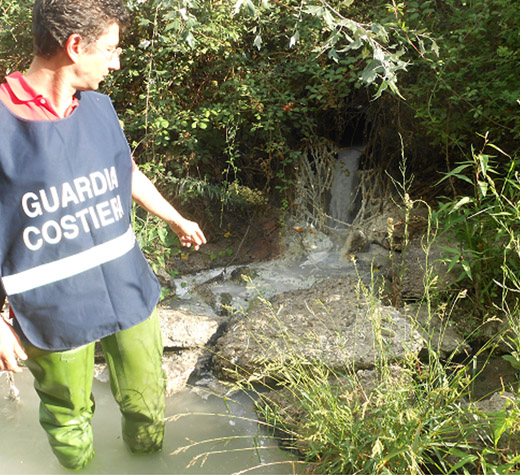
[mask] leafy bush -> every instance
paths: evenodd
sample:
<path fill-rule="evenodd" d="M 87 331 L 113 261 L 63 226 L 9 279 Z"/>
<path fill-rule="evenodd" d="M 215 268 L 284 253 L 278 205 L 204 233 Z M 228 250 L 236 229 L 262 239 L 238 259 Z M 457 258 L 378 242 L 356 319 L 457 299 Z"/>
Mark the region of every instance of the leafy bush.
<path fill-rule="evenodd" d="M 519 167 L 518 157 L 510 157 L 497 147 L 489 143 L 486 137 L 480 150 L 473 150 L 470 158 L 460 164 L 444 177 L 443 181 L 453 180 L 466 186 L 467 192 L 441 203 L 438 214 L 444 225 L 444 230 L 458 246 L 446 248 L 451 268 L 459 269 L 459 284 L 470 288 L 476 305 L 482 311 L 495 305 L 501 306 L 507 303 L 510 296 L 520 290 L 520 282 L 517 277 L 520 273 L 520 210 L 518 204 L 520 200 Z"/>
<path fill-rule="evenodd" d="M 439 58 L 418 57 L 411 69 L 405 85 L 401 85 L 403 92 L 430 140 L 456 159 L 467 152 L 474 140 L 473 130 L 489 131 L 495 143 L 512 155 L 518 151 L 520 134 L 520 82 L 516 79 L 520 64 L 520 18 L 516 4 L 506 0 L 449 0 L 441 2 L 434 0 L 402 2 L 399 10 L 400 20 L 415 28 L 425 27 L 434 34 L 439 48 Z"/>

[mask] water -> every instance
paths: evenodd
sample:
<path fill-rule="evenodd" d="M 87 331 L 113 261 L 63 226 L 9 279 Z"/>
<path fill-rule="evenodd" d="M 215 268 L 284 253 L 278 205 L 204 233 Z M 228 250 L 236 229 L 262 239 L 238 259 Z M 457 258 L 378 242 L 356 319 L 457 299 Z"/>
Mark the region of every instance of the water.
<path fill-rule="evenodd" d="M 219 315 L 220 305 L 219 299 L 226 294 L 229 298 L 227 304 L 237 309 L 247 309 L 249 304 L 258 296 L 268 299 L 287 291 L 309 289 L 316 283 L 324 280 L 344 278 L 348 276 L 356 276 L 360 266 L 356 269 L 351 261 L 342 259 L 339 250 L 333 248 L 334 244 L 329 238 L 319 233 L 307 234 L 306 239 L 316 239 L 316 245 L 309 241 L 306 255 L 291 259 L 280 259 L 249 264 L 245 273 L 249 272 L 252 276 L 252 283 L 247 283 L 239 277 L 231 278 L 236 266 L 206 270 L 190 275 L 183 276 L 175 279 L 176 291 L 176 299 L 167 303 L 170 307 L 178 310 L 189 311 L 199 315 L 214 316 Z M 203 301 L 198 291 L 203 285 L 215 297 L 211 305 Z M 222 276 L 217 281 L 213 281 L 216 276 Z"/>
<path fill-rule="evenodd" d="M 64 474 L 68 473 L 95 474 L 231 474 L 264 464 L 262 468 L 254 469 L 247 473 L 278 474 L 293 473 L 293 467 L 288 453 L 279 449 L 275 441 L 265 436 L 254 419 L 256 414 L 242 404 L 249 400 L 243 394 L 239 403 L 228 402 L 227 407 L 222 398 L 214 396 L 205 397 L 203 392 L 186 389 L 167 399 L 166 417 L 188 414 L 167 422 L 164 449 L 162 453 L 148 456 L 135 456 L 128 451 L 121 439 L 119 410 L 110 393 L 109 385 L 95 380 L 93 390 L 96 401 L 96 412 L 93 419 L 93 427 L 96 456 L 86 468 L 79 472 L 71 472 L 60 465 L 55 459 L 49 447 L 45 433 L 38 424 L 38 398 L 32 386 L 32 377 L 27 369 L 14 378 L 20 393 L 20 401 L 7 400 L 9 392 L 6 373 L 0 373 L 0 474 Z M 200 462 L 189 468 L 187 466 L 193 458 L 210 451 L 222 451 L 223 453 L 209 456 L 202 466 Z M 189 445 L 191 441 L 202 441 L 211 439 L 221 439 L 196 446 L 176 455 L 171 455 L 177 448 Z M 242 450 L 257 446 L 259 450 Z M 231 417 L 226 408 L 230 409 Z"/>
<path fill-rule="evenodd" d="M 330 212 L 332 219 L 333 226 L 339 228 L 343 227 L 346 223 L 351 223 L 355 215 L 355 205 L 356 191 L 359 180 L 358 171 L 363 149 L 354 147 L 353 148 L 343 149 L 338 152 L 331 191 Z"/>

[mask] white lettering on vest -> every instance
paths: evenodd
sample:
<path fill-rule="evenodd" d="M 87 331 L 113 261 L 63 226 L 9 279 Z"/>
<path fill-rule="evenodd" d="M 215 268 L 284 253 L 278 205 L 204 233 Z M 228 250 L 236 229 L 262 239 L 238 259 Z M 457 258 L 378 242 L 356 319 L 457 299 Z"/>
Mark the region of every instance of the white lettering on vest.
<path fill-rule="evenodd" d="M 75 216 L 68 215 L 63 217 L 60 221 L 61 226 L 63 230 L 63 236 L 68 239 L 75 239 L 79 234 L 79 227 L 76 223 Z"/>
<path fill-rule="evenodd" d="M 62 238 L 62 233 L 60 225 L 56 221 L 50 220 L 43 225 L 41 233 L 43 238 L 47 243 L 52 244 L 56 244 L 60 242 Z"/>
<path fill-rule="evenodd" d="M 95 196 L 98 196 L 107 192 L 108 188 L 108 184 L 105 175 L 100 172 L 94 172 L 89 175 L 91 180 L 93 191 Z"/>
<path fill-rule="evenodd" d="M 52 197 L 52 205 L 49 201 L 45 190 L 40 190 L 40 196 L 43 207 L 47 212 L 53 212 L 59 209 L 60 204 L 59 199 L 58 193 L 56 187 L 52 186 L 49 190 Z"/>
<path fill-rule="evenodd" d="M 118 187 L 118 181 L 116 172 L 115 167 L 111 167 L 110 170 L 106 169 L 104 170 L 107 178 L 107 180 L 110 184 L 110 190 L 112 190 Z"/>
<path fill-rule="evenodd" d="M 79 200 L 72 188 L 72 187 L 68 182 L 64 182 L 62 188 L 62 208 L 67 208 L 70 203 L 79 204 Z"/>
<path fill-rule="evenodd" d="M 22 197 L 22 209 L 27 216 L 32 218 L 43 215 L 44 212 L 52 213 L 58 211 L 59 208 L 66 208 L 73 204 L 75 205 L 118 188 L 118 180 L 115 167 L 102 169 L 104 171 L 95 171 L 88 176 L 81 176 L 73 179 L 72 182 L 65 182 L 58 186 L 52 186 L 47 189 L 41 189 L 36 193 L 32 191 L 25 193 Z"/>
<path fill-rule="evenodd" d="M 34 243 L 30 241 L 29 234 L 31 233 L 36 235 L 40 235 L 41 233 L 36 227 L 30 226 L 26 228 L 25 228 L 23 232 L 23 239 L 26 246 L 29 250 L 36 251 L 41 248 L 41 247 L 43 243 L 43 239 L 38 237 Z"/>
<path fill-rule="evenodd" d="M 110 204 L 112 208 L 113 213 L 115 217 L 116 221 L 120 219 L 124 216 L 124 213 L 123 208 L 121 202 L 120 195 L 117 195 L 117 197 L 110 200 Z"/>
<path fill-rule="evenodd" d="M 41 206 L 38 200 L 38 196 L 32 192 L 28 192 L 23 195 L 22 200 L 22 208 L 27 216 L 33 218 L 42 215 L 43 213 Z"/>
<path fill-rule="evenodd" d="M 88 198 L 92 198 L 93 196 L 90 180 L 86 177 L 79 177 L 73 180 L 78 198 L 82 202 Z"/>
<path fill-rule="evenodd" d="M 100 225 L 100 224 L 94 209 L 91 205 L 88 209 L 93 223 L 95 228 L 95 229 L 99 229 Z"/>
<path fill-rule="evenodd" d="M 76 213 L 76 217 L 78 217 L 81 221 L 81 223 L 83 227 L 84 232 L 88 233 L 89 231 L 90 233 L 90 228 L 86 219 L 85 216 L 88 212 L 88 209 L 86 208 Z"/>
<path fill-rule="evenodd" d="M 102 225 L 104 227 L 108 225 L 113 223 L 115 220 L 114 218 L 110 216 L 111 214 L 110 206 L 108 201 L 106 201 L 96 205 L 96 210 Z"/>
<path fill-rule="evenodd" d="M 60 218 L 46 220 L 41 226 L 29 226 L 24 229 L 22 237 L 25 245 L 30 251 L 38 251 L 45 243 L 55 245 L 65 239 L 71 240 L 79 237 L 81 233 L 89 233 L 102 227 L 108 226 L 122 219 L 125 214 L 121 200 L 121 196 L 117 194 L 104 201 L 90 205 L 66 215 L 61 214 Z M 22 197 L 21 203 L 24 214 L 30 218 L 42 216 L 46 213 L 55 213 L 62 209 L 90 200 L 116 189 L 119 185 L 115 166 L 101 170 L 93 172 L 86 176 L 79 176 L 70 181 L 57 186 L 51 186 L 47 189 L 41 189 L 36 192 L 30 191 L 25 193 Z"/>

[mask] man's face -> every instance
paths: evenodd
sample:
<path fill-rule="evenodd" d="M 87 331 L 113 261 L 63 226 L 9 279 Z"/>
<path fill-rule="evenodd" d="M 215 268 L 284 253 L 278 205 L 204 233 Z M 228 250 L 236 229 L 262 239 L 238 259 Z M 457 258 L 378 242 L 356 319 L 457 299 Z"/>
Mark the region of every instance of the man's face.
<path fill-rule="evenodd" d="M 82 90 L 94 90 L 98 89 L 100 82 L 104 80 L 112 70 L 120 70 L 119 54 L 122 52 L 118 47 L 119 41 L 119 26 L 115 23 L 111 23 L 107 28 L 103 34 L 99 36 L 97 40 L 89 45 L 83 53 L 79 66 L 78 82 L 77 89 Z"/>

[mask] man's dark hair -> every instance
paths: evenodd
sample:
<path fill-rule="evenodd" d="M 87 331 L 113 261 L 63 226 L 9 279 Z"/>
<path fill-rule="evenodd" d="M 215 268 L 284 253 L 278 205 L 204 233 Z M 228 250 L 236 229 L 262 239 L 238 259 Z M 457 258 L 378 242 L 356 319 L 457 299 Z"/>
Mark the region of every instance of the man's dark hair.
<path fill-rule="evenodd" d="M 71 34 L 79 34 L 87 45 L 94 42 L 105 30 L 109 25 L 115 22 L 123 29 L 127 26 L 130 17 L 123 0 L 36 0 L 33 9 L 33 31 L 35 54 L 49 58 L 56 54 L 62 48 Z"/>

